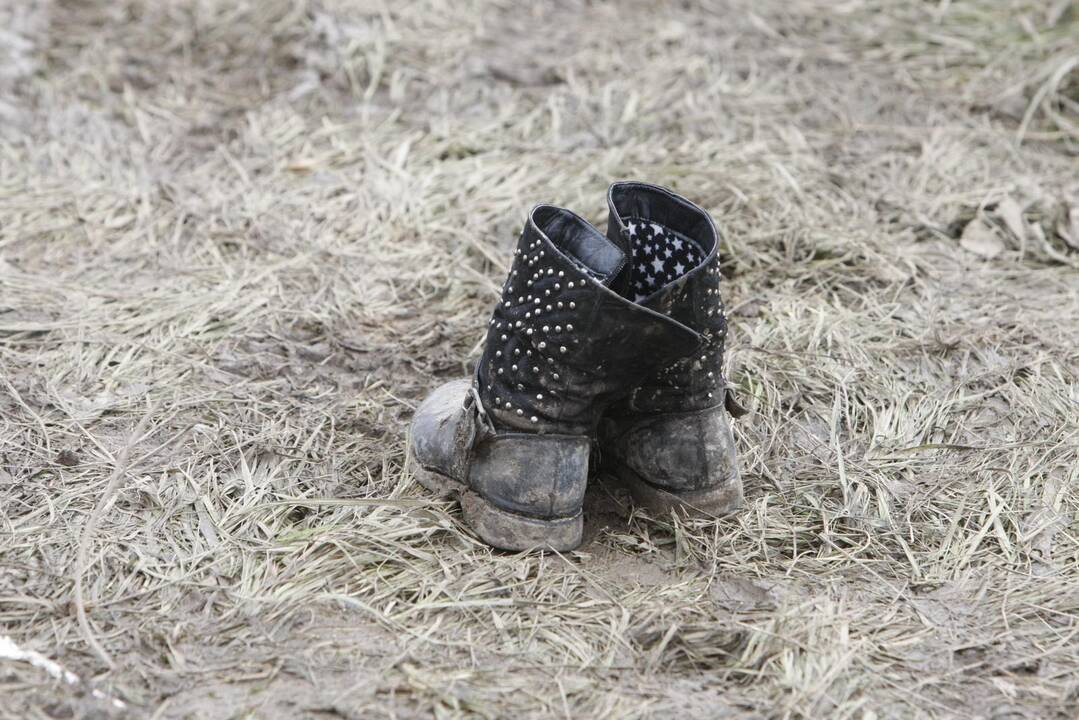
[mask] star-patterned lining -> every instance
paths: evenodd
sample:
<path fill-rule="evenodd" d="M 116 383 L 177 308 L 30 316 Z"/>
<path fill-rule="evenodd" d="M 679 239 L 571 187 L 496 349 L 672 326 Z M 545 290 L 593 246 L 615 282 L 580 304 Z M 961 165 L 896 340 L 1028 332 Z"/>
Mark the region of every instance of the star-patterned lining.
<path fill-rule="evenodd" d="M 626 235 L 630 242 L 632 260 L 631 287 L 634 302 L 640 302 L 664 286 L 695 268 L 702 262 L 704 254 L 696 244 L 684 236 L 662 225 L 637 217 L 626 219 Z"/>

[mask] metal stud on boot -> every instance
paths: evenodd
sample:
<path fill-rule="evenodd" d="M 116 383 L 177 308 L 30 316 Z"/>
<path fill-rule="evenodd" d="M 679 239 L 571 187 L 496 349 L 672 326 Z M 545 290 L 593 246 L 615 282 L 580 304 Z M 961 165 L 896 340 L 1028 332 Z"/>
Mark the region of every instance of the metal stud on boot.
<path fill-rule="evenodd" d="M 513 264 L 489 324 L 484 350 L 473 379 L 453 381 L 437 389 L 418 409 L 412 425 L 411 444 L 419 481 L 427 488 L 460 497 L 465 520 L 485 542 L 510 551 L 541 547 L 564 551 L 578 546 L 582 532 L 582 504 L 587 477 L 591 438 L 605 406 L 657 369 L 699 347 L 701 336 L 679 322 L 613 292 L 607 285 L 623 271 L 627 258 L 622 249 L 577 215 L 554 206 L 539 206 L 530 213 L 514 255 Z"/>
<path fill-rule="evenodd" d="M 733 438 L 724 404 L 740 411 L 728 394 L 721 370 L 727 328 L 719 286 L 718 232 L 710 216 L 698 206 L 665 188 L 643 183 L 627 182 L 613 184 L 608 193 L 609 214 L 607 236 L 631 258 L 611 286 L 640 305 L 683 323 L 701 335 L 702 344 L 693 351 L 659 367 L 606 412 L 600 427 L 599 441 L 604 464 L 629 487 L 637 503 L 661 515 L 674 510 L 689 514 L 717 515 L 733 511 L 742 504 L 743 496 Z"/>

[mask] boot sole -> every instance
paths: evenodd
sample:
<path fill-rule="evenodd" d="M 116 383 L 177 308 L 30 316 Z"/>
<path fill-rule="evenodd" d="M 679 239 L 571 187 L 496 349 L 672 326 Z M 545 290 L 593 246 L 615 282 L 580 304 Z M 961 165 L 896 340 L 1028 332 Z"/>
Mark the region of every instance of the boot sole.
<path fill-rule="evenodd" d="M 628 489 L 636 505 L 647 510 L 651 514 L 657 516 L 667 516 L 673 512 L 684 517 L 695 518 L 714 518 L 733 513 L 743 507 L 743 495 L 740 483 L 732 482 L 701 490 L 676 492 L 662 488 L 650 483 L 633 470 L 612 458 L 608 465 L 608 469 L 621 484 Z"/>
<path fill-rule="evenodd" d="M 416 479 L 423 487 L 440 496 L 456 498 L 459 502 L 466 522 L 483 541 L 496 548 L 513 551 L 544 549 L 559 551 L 573 550 L 581 543 L 583 532 L 583 513 L 579 511 L 575 516 L 545 520 L 522 515 L 501 509 L 463 483 L 442 474 L 416 465 Z"/>

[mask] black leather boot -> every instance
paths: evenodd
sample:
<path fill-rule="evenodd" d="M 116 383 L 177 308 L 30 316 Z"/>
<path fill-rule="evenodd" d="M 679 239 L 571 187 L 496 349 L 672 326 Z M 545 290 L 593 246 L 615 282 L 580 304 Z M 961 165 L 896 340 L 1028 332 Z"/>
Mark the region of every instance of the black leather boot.
<path fill-rule="evenodd" d="M 643 183 L 627 182 L 613 184 L 608 193 L 609 214 L 607 236 L 631 258 L 612 283 L 612 288 L 643 306 L 689 327 L 701 335 L 702 345 L 657 369 L 607 411 L 598 432 L 602 463 L 629 487 L 637 503 L 661 515 L 674 510 L 691 514 L 719 515 L 740 507 L 743 497 L 732 433 L 724 405 L 737 412 L 741 409 L 729 398 L 721 369 L 727 328 L 721 296 L 718 250 L 719 235 L 710 216 L 699 207 L 667 189 Z"/>
<path fill-rule="evenodd" d="M 610 280 L 620 276 L 628 257 L 621 248 L 569 210 L 540 205 L 528 215 L 502 295 L 491 317 L 485 347 L 474 379 L 453 381 L 437 389 L 418 409 L 412 425 L 411 444 L 419 481 L 429 489 L 459 496 L 466 521 L 485 542 L 502 549 L 519 550 L 537 547 L 565 550 L 578 546 L 582 532 L 582 503 L 587 479 L 590 444 L 604 407 L 655 370 L 693 351 L 700 343 L 699 335 L 676 320 L 634 302 L 609 289 Z"/>

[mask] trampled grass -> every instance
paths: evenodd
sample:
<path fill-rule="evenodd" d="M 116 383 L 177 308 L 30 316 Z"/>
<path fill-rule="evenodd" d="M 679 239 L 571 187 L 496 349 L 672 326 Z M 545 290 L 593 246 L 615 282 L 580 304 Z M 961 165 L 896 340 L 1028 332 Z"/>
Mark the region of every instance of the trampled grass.
<path fill-rule="evenodd" d="M 336 0 L 0 3 L 0 637 L 0 717 L 507 717 L 1074 718 L 1079 701 L 1079 11 L 1074 2 L 740 1 L 677 3 L 344 2 Z M 494 553 L 469 535 L 456 509 L 419 489 L 405 454 L 410 413 L 433 386 L 470 371 L 524 213 L 538 201 L 565 204 L 602 223 L 606 183 L 625 177 L 671 185 L 713 212 L 722 228 L 730 334 L 727 373 L 752 413 L 735 423 L 748 497 L 744 513 L 710 523 L 642 515 L 598 479 L 590 499 L 586 545 L 566 556 Z"/>

